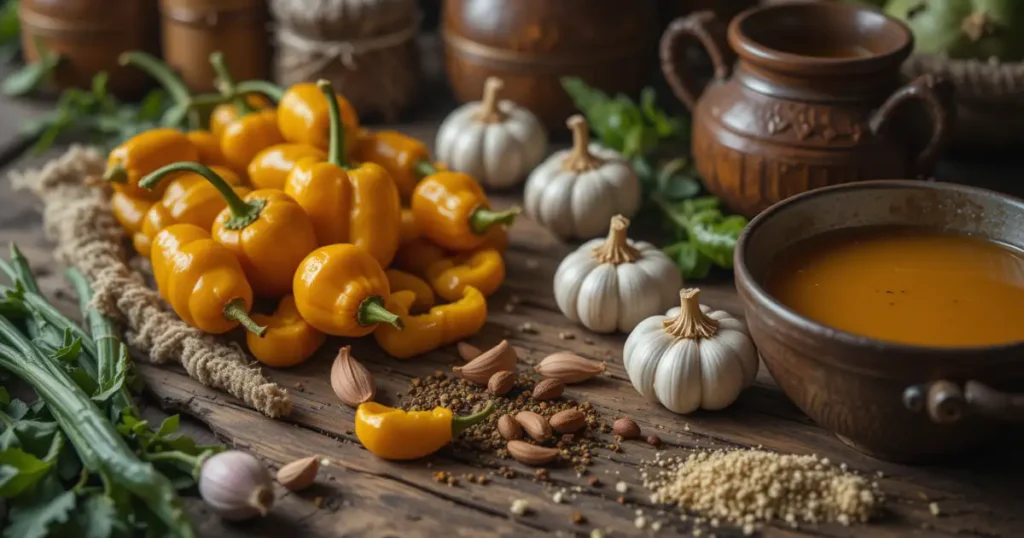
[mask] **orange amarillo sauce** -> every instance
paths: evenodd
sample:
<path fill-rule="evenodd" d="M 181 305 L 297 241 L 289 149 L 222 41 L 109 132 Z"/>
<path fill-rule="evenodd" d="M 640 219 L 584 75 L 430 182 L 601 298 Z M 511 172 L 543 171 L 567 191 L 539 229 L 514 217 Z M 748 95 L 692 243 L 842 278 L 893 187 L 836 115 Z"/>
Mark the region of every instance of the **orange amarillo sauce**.
<path fill-rule="evenodd" d="M 1024 341 L 1024 253 L 1006 246 L 975 237 L 896 227 L 868 227 L 833 231 L 796 243 L 777 256 L 766 281 L 769 294 L 800 315 L 836 329 L 890 342 L 941 347 L 998 345 Z"/>

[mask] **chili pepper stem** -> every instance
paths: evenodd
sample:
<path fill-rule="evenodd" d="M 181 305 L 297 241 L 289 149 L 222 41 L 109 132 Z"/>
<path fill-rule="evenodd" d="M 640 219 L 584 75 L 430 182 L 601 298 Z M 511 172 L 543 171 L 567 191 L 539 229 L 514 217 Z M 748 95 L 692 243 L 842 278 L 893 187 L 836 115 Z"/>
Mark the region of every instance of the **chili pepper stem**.
<path fill-rule="evenodd" d="M 340 108 L 337 101 L 337 97 L 330 82 L 324 79 L 320 79 L 317 83 L 318 88 L 323 92 L 328 104 L 330 132 L 328 162 L 340 167 L 347 167 L 344 149 L 345 144 L 344 135 L 344 126 L 341 120 Z"/>
<path fill-rule="evenodd" d="M 254 112 L 246 101 L 245 96 L 238 92 L 236 84 L 225 63 L 223 55 L 219 50 L 210 54 L 209 60 L 218 79 L 218 89 L 226 96 L 232 98 L 235 105 L 240 116 Z"/>
<path fill-rule="evenodd" d="M 119 64 L 123 66 L 131 65 L 140 69 L 159 82 L 162 87 L 168 92 L 178 105 L 189 106 L 191 97 L 190 92 L 179 76 L 172 71 L 168 65 L 159 59 L 147 53 L 140 51 L 129 51 L 120 55 Z"/>
<path fill-rule="evenodd" d="M 223 309 L 223 314 L 226 319 L 236 321 L 247 330 L 260 337 L 264 336 L 267 328 L 257 324 L 250 318 L 246 310 L 244 300 L 240 298 L 236 298 L 226 304 Z"/>
<path fill-rule="evenodd" d="M 280 102 L 284 95 L 285 91 L 280 87 L 268 81 L 260 80 L 249 80 L 240 82 L 236 86 L 236 91 L 243 94 L 259 93 L 265 95 L 276 102 Z"/>
<path fill-rule="evenodd" d="M 474 210 L 469 219 L 469 226 L 473 233 L 477 235 L 483 235 L 492 227 L 496 225 L 511 225 L 522 209 L 518 207 L 514 207 L 504 211 L 493 211 L 484 207 L 479 207 Z"/>
<path fill-rule="evenodd" d="M 471 427 L 483 422 L 494 410 L 494 403 L 489 400 L 483 410 L 467 416 L 461 416 L 453 417 L 452 422 L 452 438 L 457 437 Z"/>
<path fill-rule="evenodd" d="M 439 171 L 434 164 L 427 160 L 419 160 L 414 165 L 414 170 L 419 176 L 424 177 L 435 174 Z"/>
<path fill-rule="evenodd" d="M 191 162 L 178 162 L 163 167 L 149 174 L 139 181 L 139 186 L 148 189 L 154 188 L 163 177 L 174 172 L 183 171 L 195 173 L 203 177 L 212 184 L 224 198 L 232 216 L 224 224 L 225 229 L 236 230 L 244 228 L 258 219 L 266 203 L 264 199 L 243 200 L 226 181 L 208 167 L 199 163 Z"/>
<path fill-rule="evenodd" d="M 127 182 L 128 176 L 126 167 L 123 162 L 118 162 L 112 166 L 108 168 L 104 171 L 103 178 L 105 181 L 117 183 L 123 183 Z"/>
<path fill-rule="evenodd" d="M 404 327 L 404 323 L 399 316 L 389 311 L 385 308 L 383 298 L 379 296 L 370 296 L 363 301 L 358 308 L 357 317 L 357 323 L 362 326 L 367 326 L 379 323 L 388 323 L 401 331 Z"/>

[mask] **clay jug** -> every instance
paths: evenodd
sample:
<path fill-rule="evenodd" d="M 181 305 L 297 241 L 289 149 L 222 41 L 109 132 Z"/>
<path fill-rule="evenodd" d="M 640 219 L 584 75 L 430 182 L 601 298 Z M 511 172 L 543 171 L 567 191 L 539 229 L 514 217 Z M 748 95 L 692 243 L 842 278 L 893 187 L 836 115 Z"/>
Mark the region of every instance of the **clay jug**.
<path fill-rule="evenodd" d="M 947 143 L 955 113 L 951 84 L 928 74 L 905 84 L 899 68 L 913 49 L 913 37 L 908 27 L 876 10 L 839 2 L 775 4 L 749 9 L 733 19 L 727 29 L 711 11 L 702 11 L 674 21 L 663 35 L 660 50 L 662 68 L 675 94 L 690 108 L 693 116 L 691 151 L 705 186 L 733 211 L 751 217 L 780 200 L 814 188 L 860 180 L 908 178 L 929 174 Z M 687 44 L 696 42 L 705 47 L 715 67 L 712 79 L 703 86 L 684 53 Z M 928 114 L 915 116 L 904 106 L 918 100 Z M 916 141 L 900 133 L 930 131 L 928 141 Z M 919 116 L 931 125 L 898 125 Z"/>

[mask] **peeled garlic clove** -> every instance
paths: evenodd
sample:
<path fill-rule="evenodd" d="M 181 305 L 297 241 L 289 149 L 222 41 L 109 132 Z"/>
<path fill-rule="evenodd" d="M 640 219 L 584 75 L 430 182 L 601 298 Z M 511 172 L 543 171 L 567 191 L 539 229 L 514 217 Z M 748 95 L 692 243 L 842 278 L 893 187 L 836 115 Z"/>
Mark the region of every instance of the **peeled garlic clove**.
<path fill-rule="evenodd" d="M 496 373 L 502 371 L 515 372 L 518 358 L 516 351 L 506 340 L 502 340 L 498 345 L 482 353 L 476 358 L 462 366 L 452 368 L 455 375 L 482 386 L 486 386 L 491 377 Z"/>
<path fill-rule="evenodd" d="M 320 465 L 320 456 L 315 455 L 293 461 L 283 466 L 278 470 L 277 477 L 277 481 L 288 490 L 293 491 L 298 491 L 307 488 L 315 481 Z"/>
<path fill-rule="evenodd" d="M 199 491 L 206 504 L 222 518 L 233 521 L 239 521 L 267 515 L 275 500 L 271 475 L 263 464 L 250 454 L 236 450 L 229 450 L 210 457 L 202 466 L 199 481 Z"/>

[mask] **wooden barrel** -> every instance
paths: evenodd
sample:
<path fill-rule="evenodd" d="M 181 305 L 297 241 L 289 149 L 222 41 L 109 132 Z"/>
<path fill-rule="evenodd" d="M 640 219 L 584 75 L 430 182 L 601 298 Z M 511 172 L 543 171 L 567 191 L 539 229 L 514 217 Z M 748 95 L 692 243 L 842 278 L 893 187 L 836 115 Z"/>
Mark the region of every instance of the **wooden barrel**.
<path fill-rule="evenodd" d="M 108 88 L 117 95 L 132 97 L 139 95 L 152 84 L 151 80 L 139 70 L 120 66 L 117 59 L 122 52 L 130 50 L 143 50 L 155 54 L 158 48 L 157 15 L 155 0 L 118 0 L 117 8 L 112 8 L 110 0 L 22 0 L 19 7 L 22 46 L 28 63 L 38 62 L 41 56 L 39 48 L 59 54 L 62 58 L 52 77 L 53 85 L 58 89 L 70 87 L 90 88 L 93 76 L 103 70 L 109 74 Z"/>
<path fill-rule="evenodd" d="M 268 79 L 270 57 L 267 8 L 264 0 L 160 0 L 164 59 L 178 72 L 193 92 L 214 91 L 214 74 L 209 61 L 210 53 L 218 51 L 222 52 L 227 66 L 236 80 L 259 79 Z"/>
<path fill-rule="evenodd" d="M 492 75 L 504 79 L 503 97 L 514 101 L 534 112 L 549 129 L 565 131 L 564 120 L 576 110 L 558 80 L 564 76 L 577 76 L 594 86 L 609 92 L 624 92 L 635 97 L 653 73 L 657 35 L 656 6 L 654 1 L 625 2 L 617 0 L 445 0 L 442 26 L 448 77 L 457 98 L 463 102 L 480 99 L 485 80 Z"/>

